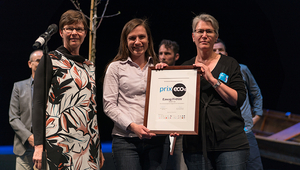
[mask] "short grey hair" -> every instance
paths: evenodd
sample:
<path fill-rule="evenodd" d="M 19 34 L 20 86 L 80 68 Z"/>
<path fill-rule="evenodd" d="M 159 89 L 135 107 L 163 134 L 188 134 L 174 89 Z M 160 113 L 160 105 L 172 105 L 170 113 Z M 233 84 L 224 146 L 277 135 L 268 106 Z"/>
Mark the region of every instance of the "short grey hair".
<path fill-rule="evenodd" d="M 216 34 L 217 34 L 218 37 L 219 33 L 219 24 L 217 20 L 212 16 L 208 14 L 201 14 L 195 17 L 194 18 L 192 24 L 192 29 L 194 33 L 196 31 L 196 27 L 198 23 L 202 20 L 202 21 L 209 22 L 211 23 L 214 29 Z"/>

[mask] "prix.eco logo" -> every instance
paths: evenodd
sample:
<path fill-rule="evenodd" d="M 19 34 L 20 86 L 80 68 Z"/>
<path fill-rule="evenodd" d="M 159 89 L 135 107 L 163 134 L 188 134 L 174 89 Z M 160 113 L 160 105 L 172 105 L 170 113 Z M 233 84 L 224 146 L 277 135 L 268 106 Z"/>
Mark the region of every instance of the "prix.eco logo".
<path fill-rule="evenodd" d="M 177 84 L 173 86 L 175 87 L 172 88 L 172 92 L 176 97 L 180 97 L 184 95 L 186 93 L 186 89 L 185 85 L 184 85 L 180 83 Z"/>

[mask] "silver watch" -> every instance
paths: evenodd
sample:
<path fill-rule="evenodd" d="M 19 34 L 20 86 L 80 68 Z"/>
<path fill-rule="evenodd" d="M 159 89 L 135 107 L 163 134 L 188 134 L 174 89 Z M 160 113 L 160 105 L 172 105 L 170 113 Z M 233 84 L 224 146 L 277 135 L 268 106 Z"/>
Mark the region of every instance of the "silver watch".
<path fill-rule="evenodd" d="M 222 81 L 221 83 L 221 80 L 217 79 L 217 82 L 214 86 L 213 84 L 213 88 L 216 88 L 221 85 Z"/>

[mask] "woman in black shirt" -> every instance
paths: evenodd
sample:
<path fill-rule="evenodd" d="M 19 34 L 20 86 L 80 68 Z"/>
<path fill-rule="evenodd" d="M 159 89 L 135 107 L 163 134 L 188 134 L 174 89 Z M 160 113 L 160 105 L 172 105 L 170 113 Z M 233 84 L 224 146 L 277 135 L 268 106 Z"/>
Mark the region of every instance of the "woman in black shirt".
<path fill-rule="evenodd" d="M 246 135 L 243 129 L 244 125 L 243 119 L 240 112 L 240 106 L 244 103 L 246 93 L 238 62 L 233 58 L 218 54 L 213 52 L 213 46 L 218 37 L 218 31 L 219 27 L 218 22 L 213 16 L 206 14 L 201 14 L 194 18 L 192 27 L 193 29 L 192 37 L 197 49 L 197 56 L 183 63 L 183 65 L 193 65 L 201 68 L 202 73 L 201 80 L 201 87 L 199 135 L 191 136 L 184 136 L 183 145 L 183 149 L 185 160 L 189 170 L 200 169 L 212 169 L 223 170 L 227 169 L 234 170 L 239 170 L 246 169 L 246 164 L 249 153 L 249 147 Z"/>

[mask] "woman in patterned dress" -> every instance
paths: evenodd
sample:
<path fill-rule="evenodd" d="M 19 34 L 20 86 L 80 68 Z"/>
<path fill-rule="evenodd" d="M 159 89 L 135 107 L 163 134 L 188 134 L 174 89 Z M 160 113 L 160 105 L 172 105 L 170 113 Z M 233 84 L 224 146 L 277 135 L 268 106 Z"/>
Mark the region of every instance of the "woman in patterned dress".
<path fill-rule="evenodd" d="M 63 40 L 63 45 L 59 47 L 54 51 L 50 52 L 46 58 L 48 64 L 44 69 L 45 57 L 41 59 L 40 65 L 37 69 L 34 85 L 33 127 L 35 150 L 33 160 L 37 168 L 41 170 L 41 165 L 43 146 L 43 141 L 45 138 L 43 135 L 43 118 L 42 114 L 46 114 L 46 142 L 47 163 L 48 169 L 100 169 L 100 155 L 102 155 L 100 147 L 100 137 L 98 129 L 96 103 L 95 97 L 96 93 L 95 72 L 94 64 L 80 55 L 79 54 L 80 47 L 86 36 L 88 28 L 87 22 L 83 13 L 73 10 L 69 10 L 61 16 L 59 24 L 59 33 Z M 45 85 L 47 90 L 46 113 L 43 109 L 44 100 L 43 96 Z M 46 69 L 46 86 L 44 83 L 44 70 Z"/>

